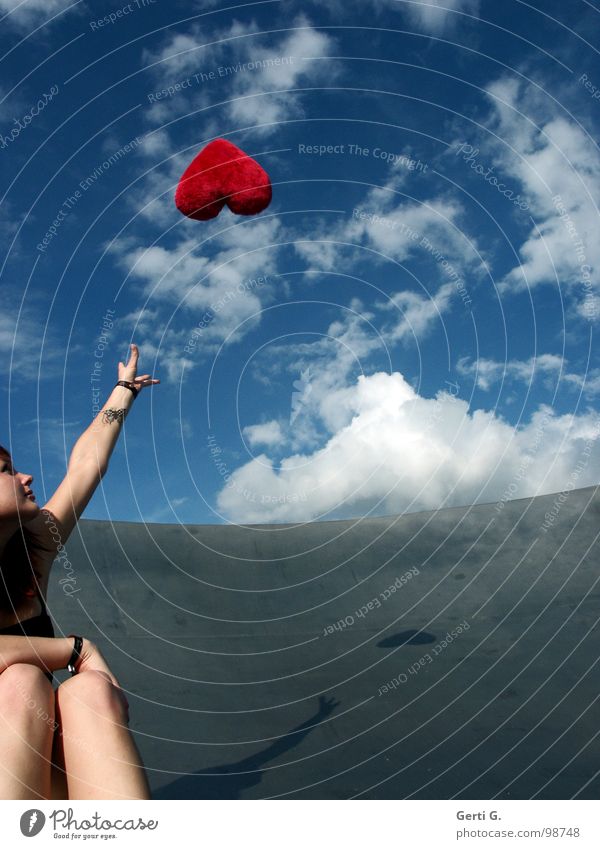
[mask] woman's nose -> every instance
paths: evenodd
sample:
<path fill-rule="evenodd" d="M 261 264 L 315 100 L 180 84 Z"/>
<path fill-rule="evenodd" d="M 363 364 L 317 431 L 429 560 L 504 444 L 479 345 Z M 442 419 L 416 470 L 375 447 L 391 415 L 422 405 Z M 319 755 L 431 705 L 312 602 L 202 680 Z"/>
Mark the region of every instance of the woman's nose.
<path fill-rule="evenodd" d="M 29 485 L 33 480 L 33 476 L 30 474 L 21 473 L 20 476 L 23 483 Z"/>

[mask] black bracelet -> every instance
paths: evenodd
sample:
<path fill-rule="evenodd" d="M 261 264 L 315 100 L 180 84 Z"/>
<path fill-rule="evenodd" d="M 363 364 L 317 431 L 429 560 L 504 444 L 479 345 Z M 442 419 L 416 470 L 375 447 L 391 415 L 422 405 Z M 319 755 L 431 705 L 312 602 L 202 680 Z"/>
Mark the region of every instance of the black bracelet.
<path fill-rule="evenodd" d="M 66 667 L 68 672 L 74 676 L 77 672 L 76 666 L 81 658 L 81 651 L 83 644 L 83 640 L 80 636 L 68 635 L 69 637 L 73 637 L 74 641 L 74 646 L 73 651 Z"/>
<path fill-rule="evenodd" d="M 123 380 L 119 380 L 115 385 L 118 386 L 122 386 L 131 390 L 135 399 L 137 396 L 139 391 L 137 387 L 131 382 Z"/>

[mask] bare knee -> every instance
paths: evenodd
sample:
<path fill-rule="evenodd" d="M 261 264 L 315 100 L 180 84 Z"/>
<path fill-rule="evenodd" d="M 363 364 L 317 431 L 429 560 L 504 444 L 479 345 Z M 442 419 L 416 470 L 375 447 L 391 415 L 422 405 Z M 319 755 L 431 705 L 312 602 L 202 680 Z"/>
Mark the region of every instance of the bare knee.
<path fill-rule="evenodd" d="M 54 692 L 50 683 L 41 669 L 30 664 L 20 663 L 10 665 L 0 675 L 0 714 L 7 718 L 17 715 L 29 716 L 54 721 Z"/>
<path fill-rule="evenodd" d="M 90 670 L 79 673 L 59 686 L 56 694 L 59 706 L 61 710 L 72 707 L 76 710 L 86 708 L 100 718 L 105 718 L 119 724 L 127 724 L 127 718 L 124 699 L 119 689 L 100 672 Z"/>

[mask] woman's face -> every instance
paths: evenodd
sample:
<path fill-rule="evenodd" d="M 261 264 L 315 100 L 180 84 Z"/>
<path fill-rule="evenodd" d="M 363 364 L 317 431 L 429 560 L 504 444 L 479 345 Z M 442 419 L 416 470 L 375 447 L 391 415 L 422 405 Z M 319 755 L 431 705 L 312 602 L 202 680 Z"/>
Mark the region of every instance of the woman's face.
<path fill-rule="evenodd" d="M 13 466 L 10 455 L 0 451 L 0 520 L 15 520 L 26 522 L 34 518 L 39 512 L 40 508 L 36 503 L 31 489 L 32 475 L 16 471 Z"/>

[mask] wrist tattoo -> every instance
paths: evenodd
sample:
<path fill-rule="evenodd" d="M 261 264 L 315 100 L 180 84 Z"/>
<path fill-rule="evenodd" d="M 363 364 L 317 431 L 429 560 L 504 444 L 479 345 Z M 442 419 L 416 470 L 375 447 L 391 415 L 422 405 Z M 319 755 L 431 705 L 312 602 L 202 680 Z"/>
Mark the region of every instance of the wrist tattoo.
<path fill-rule="evenodd" d="M 108 408 L 103 410 L 103 422 L 110 425 L 114 420 L 122 424 L 126 416 L 128 411 L 124 408 L 120 409 Z"/>

